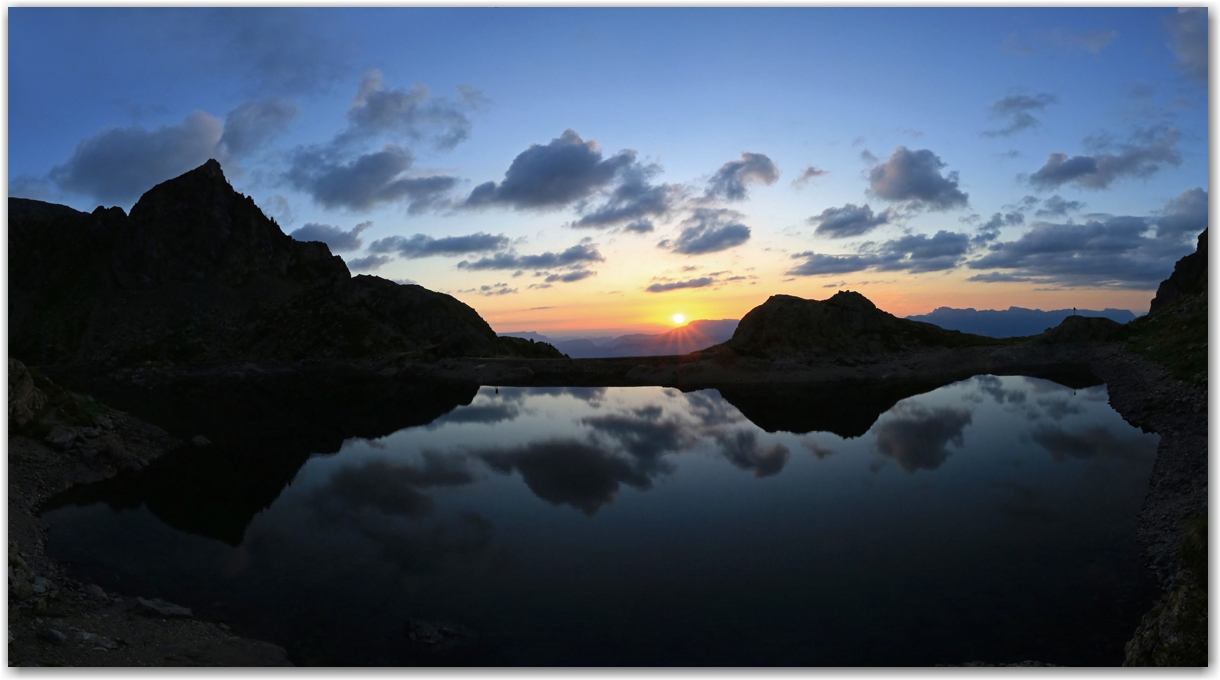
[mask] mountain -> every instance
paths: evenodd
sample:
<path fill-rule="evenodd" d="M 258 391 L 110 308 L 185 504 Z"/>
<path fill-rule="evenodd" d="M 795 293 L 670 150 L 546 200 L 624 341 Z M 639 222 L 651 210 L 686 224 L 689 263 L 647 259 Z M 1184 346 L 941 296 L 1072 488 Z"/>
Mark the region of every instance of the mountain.
<path fill-rule="evenodd" d="M 1064 309 L 1047 311 L 1012 306 L 1006 310 L 992 310 L 958 309 L 947 307 L 940 307 L 928 314 L 907 316 L 909 320 L 931 323 L 945 329 L 998 338 L 1037 335 L 1050 328 L 1056 327 L 1066 318 L 1072 316 L 1103 317 L 1122 324 L 1133 320 L 1137 317 L 1129 310 L 1107 308 L 1101 311 Z"/>
<path fill-rule="evenodd" d="M 956 347 L 997 344 L 994 339 L 944 329 L 928 323 L 898 318 L 879 309 L 862 294 L 852 291 L 840 291 L 826 301 L 809 300 L 787 295 L 774 295 L 744 316 L 732 337 L 723 346 L 739 354 L 771 359 L 828 356 L 856 356 L 929 347 Z"/>
<path fill-rule="evenodd" d="M 406 352 L 414 356 L 560 356 L 551 346 L 499 338 L 475 310 L 451 296 L 370 276 L 352 276 L 343 261 L 320 242 L 296 242 L 261 212 L 252 200 L 231 188 L 218 162 L 212 161 L 148 190 L 126 215 L 120 208 L 97 208 L 92 214 L 29 199 L 9 198 L 9 353 L 31 364 L 126 365 L 148 361 L 187 363 L 319 359 L 353 359 Z"/>
<path fill-rule="evenodd" d="M 1168 367 L 1176 377 L 1206 389 L 1208 383 L 1208 314 L 1207 229 L 1199 235 L 1196 252 L 1181 258 L 1176 264 L 1171 276 L 1161 283 L 1146 315 L 1129 324 L 1129 348 Z"/>
<path fill-rule="evenodd" d="M 728 340 L 736 328 L 739 321 L 732 319 L 702 320 L 691 321 L 687 325 L 659 334 L 632 334 L 609 338 L 604 337 L 590 338 L 573 338 L 565 340 L 554 340 L 534 332 L 505 333 L 501 336 L 524 338 L 549 343 L 571 358 L 599 358 L 680 355 L 704 349 Z"/>

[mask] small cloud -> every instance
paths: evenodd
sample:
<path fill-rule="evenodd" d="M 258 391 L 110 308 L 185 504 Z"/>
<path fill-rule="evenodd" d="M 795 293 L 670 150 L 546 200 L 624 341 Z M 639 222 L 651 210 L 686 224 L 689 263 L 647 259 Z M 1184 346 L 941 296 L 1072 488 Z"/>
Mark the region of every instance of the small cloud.
<path fill-rule="evenodd" d="M 350 271 L 369 271 L 374 270 L 390 262 L 393 258 L 381 255 L 371 255 L 364 257 L 351 260 L 346 263 Z"/>
<path fill-rule="evenodd" d="M 273 97 L 268 99 L 247 101 L 241 104 L 226 116 L 223 135 L 219 141 L 219 146 L 226 153 L 235 156 L 245 155 L 257 149 L 270 139 L 286 130 L 288 123 L 292 121 L 299 112 L 299 106 L 295 103 L 279 97 Z"/>
<path fill-rule="evenodd" d="M 731 161 L 726 163 L 712 176 L 705 194 L 707 198 L 722 198 L 729 201 L 744 200 L 747 196 L 749 185 L 758 182 L 768 185 L 772 184 L 778 179 L 780 172 L 772 160 L 766 154 L 743 152 L 740 161 Z"/>
<path fill-rule="evenodd" d="M 432 97 L 428 87 L 421 83 L 416 83 L 409 89 L 386 89 L 381 71 L 371 70 L 362 79 L 347 115 L 349 122 L 349 136 L 369 136 L 385 134 L 403 135 L 414 141 L 431 140 L 438 148 L 451 149 L 469 137 L 472 124 L 467 114 L 480 107 L 485 101 L 482 95 L 468 86 L 464 86 L 457 101 L 441 97 Z"/>
<path fill-rule="evenodd" d="M 370 209 L 384 203 L 406 201 L 412 214 L 423 212 L 437 204 L 443 195 L 457 185 L 457 178 L 446 176 L 412 177 L 405 174 L 414 164 L 414 152 L 396 144 L 387 144 L 379 151 L 362 155 L 347 163 L 338 160 L 331 150 L 317 147 L 298 149 L 292 156 L 286 177 L 292 186 L 309 194 L 315 202 L 327 208 L 345 208 L 358 211 Z"/>
<path fill-rule="evenodd" d="M 1157 129 L 1138 132 L 1128 144 L 1121 145 L 1117 153 L 1099 153 L 1094 155 L 1069 157 L 1063 153 L 1050 153 L 1045 165 L 1028 177 L 1029 184 L 1037 189 L 1044 190 L 1054 189 L 1068 183 L 1087 189 L 1104 189 L 1118 179 L 1128 177 L 1148 177 L 1167 165 L 1178 166 L 1183 161 L 1175 146 L 1179 136 L 1175 129 Z M 1102 140 L 1093 143 L 1099 145 L 1107 143 Z"/>
<path fill-rule="evenodd" d="M 1042 208 L 1038 209 L 1034 214 L 1038 217 L 1058 217 L 1066 215 L 1070 211 L 1079 211 L 1085 207 L 1084 202 L 1066 200 L 1056 194 L 1045 200 Z"/>
<path fill-rule="evenodd" d="M 875 215 L 869 205 L 859 207 L 849 203 L 840 208 L 828 208 L 818 215 L 808 218 L 807 223 L 817 226 L 814 233 L 832 238 L 844 238 L 863 235 L 879 226 L 889 223 L 897 214 L 892 208 Z"/>
<path fill-rule="evenodd" d="M 799 176 L 791 182 L 793 187 L 803 187 L 811 181 L 828 173 L 828 171 L 820 169 L 811 165 L 807 165 L 801 172 Z"/>
<path fill-rule="evenodd" d="M 658 293 L 687 288 L 697 288 L 709 286 L 716 282 L 712 277 L 702 277 L 685 281 L 652 284 L 645 289 L 647 292 Z"/>
<path fill-rule="evenodd" d="M 946 165 L 935 153 L 926 149 L 913 151 L 903 146 L 898 146 L 887 162 L 875 166 L 869 173 L 870 189 L 874 195 L 886 200 L 903 203 L 913 208 L 925 208 L 933 210 L 945 210 L 956 207 L 966 207 L 969 196 L 958 188 L 958 175 L 955 170 L 942 177 L 941 171 Z"/>
<path fill-rule="evenodd" d="M 289 234 L 294 239 L 298 241 L 319 241 L 326 244 L 335 253 L 354 251 L 360 249 L 363 243 L 359 236 L 361 232 L 372 226 L 371 220 L 355 225 L 351 230 L 345 231 L 339 227 L 327 224 L 309 223 Z"/>
<path fill-rule="evenodd" d="M 992 118 L 1007 119 L 1007 125 L 1001 129 L 988 131 L 982 134 L 993 137 L 1002 136 L 1009 136 L 1023 130 L 1035 127 L 1041 123 L 1034 117 L 1033 112 L 1043 111 L 1045 107 L 1058 101 L 1054 94 L 1042 93 L 1034 96 L 1024 95 L 1011 95 L 1003 98 L 994 103 L 990 108 Z"/>
<path fill-rule="evenodd" d="M 554 282 L 569 283 L 579 281 L 596 275 L 595 271 L 580 269 L 561 274 L 551 274 L 544 279 L 545 283 L 556 283 Z"/>
<path fill-rule="evenodd" d="M 1034 30 L 1023 35 L 1016 31 L 1010 34 L 1003 44 L 1001 49 L 1012 54 L 1027 55 L 1059 51 L 1066 52 L 1088 52 L 1095 55 L 1118 38 L 1118 32 L 1110 29 L 1099 29 L 1077 33 L 1061 28 L 1055 28 L 1050 30 Z"/>
<path fill-rule="evenodd" d="M 509 240 L 504 234 L 494 235 L 479 232 L 471 235 L 445 237 L 438 239 L 422 234 L 417 234 L 411 237 L 393 236 L 377 240 L 370 244 L 369 251 L 377 253 L 395 253 L 407 259 L 414 259 L 435 256 L 455 256 L 500 250 L 508 246 Z"/>
<path fill-rule="evenodd" d="M 581 243 L 558 253 L 546 252 L 536 255 L 519 255 L 513 252 L 501 253 L 472 262 L 464 261 L 458 263 L 458 268 L 473 270 L 506 270 L 529 269 L 575 268 L 591 262 L 601 262 L 605 260 L 598 250 L 595 244 Z"/>
<path fill-rule="evenodd" d="M 1164 22 L 1170 36 L 1169 46 L 1175 57 L 1174 67 L 1206 89 L 1208 76 L 1208 9 L 1204 7 L 1178 8 L 1176 12 L 1165 17 Z"/>
<path fill-rule="evenodd" d="M 739 221 L 744 215 L 731 209 L 696 208 L 691 217 L 683 221 L 683 228 L 677 238 L 672 241 L 664 240 L 657 246 L 669 249 L 676 253 L 688 255 L 695 255 L 717 252 L 738 246 L 750 239 L 751 230 Z"/>

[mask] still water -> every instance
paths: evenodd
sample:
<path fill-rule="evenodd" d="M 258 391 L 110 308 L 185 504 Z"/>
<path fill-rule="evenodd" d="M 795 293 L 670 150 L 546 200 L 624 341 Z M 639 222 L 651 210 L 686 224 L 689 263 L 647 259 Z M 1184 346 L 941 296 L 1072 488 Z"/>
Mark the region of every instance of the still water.
<path fill-rule="evenodd" d="M 230 624 L 237 633 L 281 643 L 299 665 L 912 665 L 1033 659 L 1056 664 L 1114 665 L 1153 593 L 1135 538 L 1135 523 L 1159 439 L 1129 426 L 1108 406 L 1105 385 L 1074 389 L 1036 378 L 979 376 L 906 398 L 863 400 L 850 426 L 820 430 L 775 414 L 850 407 L 851 395 L 793 389 L 777 397 L 655 388 L 474 388 L 445 413 L 375 437 L 351 436 L 295 458 L 267 444 L 229 444 L 167 457 L 144 471 L 75 490 L 49 506 L 50 550 L 83 580 L 114 590 L 164 598 Z"/>

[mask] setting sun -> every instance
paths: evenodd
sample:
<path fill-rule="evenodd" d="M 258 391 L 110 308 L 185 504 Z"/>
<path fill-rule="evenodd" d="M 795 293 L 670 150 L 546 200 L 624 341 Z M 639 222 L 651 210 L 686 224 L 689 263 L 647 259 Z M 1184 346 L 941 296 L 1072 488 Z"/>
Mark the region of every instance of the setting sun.
<path fill-rule="evenodd" d="M 676 325 L 680 325 L 684 323 L 685 319 L 684 314 L 675 314 L 672 318 L 673 323 Z"/>

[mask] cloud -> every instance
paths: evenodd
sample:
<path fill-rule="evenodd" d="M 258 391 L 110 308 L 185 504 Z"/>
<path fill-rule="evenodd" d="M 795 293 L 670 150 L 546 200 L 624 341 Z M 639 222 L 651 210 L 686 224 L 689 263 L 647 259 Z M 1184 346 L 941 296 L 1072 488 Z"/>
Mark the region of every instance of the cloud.
<path fill-rule="evenodd" d="M 372 226 L 372 221 L 366 221 L 355 225 L 350 231 L 345 231 L 338 227 L 329 224 L 309 223 L 289 234 L 294 239 L 298 241 L 319 241 L 325 243 L 333 253 L 356 251 L 364 244 L 358 234 Z"/>
<path fill-rule="evenodd" d="M 346 263 L 350 271 L 371 271 L 377 269 L 393 260 L 391 257 L 382 255 L 370 255 L 365 257 L 353 259 Z"/>
<path fill-rule="evenodd" d="M 588 197 L 612 184 L 620 171 L 635 164 L 635 152 L 627 150 L 605 159 L 600 149 L 593 140 L 585 141 L 574 130 L 566 129 L 562 135 L 545 145 L 533 144 L 515 158 L 499 184 L 487 182 L 476 187 L 463 203 L 463 207 L 476 208 L 501 205 L 520 210 L 544 210 L 564 207 Z"/>
<path fill-rule="evenodd" d="M 1089 52 L 1095 55 L 1118 38 L 1118 33 L 1111 29 L 1097 29 L 1081 33 L 1077 33 L 1061 28 L 1048 30 L 1038 30 L 1030 32 L 1023 36 L 1015 31 L 1003 42 L 1002 49 L 1011 53 L 1025 55 L 1058 51 L 1071 52 Z"/>
<path fill-rule="evenodd" d="M 185 118 L 181 124 L 163 126 L 150 130 L 137 126 L 125 128 L 106 128 L 79 143 L 68 161 L 51 169 L 49 179 L 63 191 L 91 196 L 100 201 L 111 204 L 130 204 L 151 187 L 195 168 L 217 155 L 217 146 L 224 132 L 223 122 L 207 113 L 196 111 Z"/>
<path fill-rule="evenodd" d="M 649 233 L 655 230 L 653 223 L 649 220 L 639 220 L 623 227 L 625 231 L 637 233 Z"/>
<path fill-rule="evenodd" d="M 1178 8 L 1176 13 L 1165 16 L 1164 22 L 1170 36 L 1170 48 L 1174 54 L 1176 60 L 1174 67 L 1205 88 L 1207 87 L 1208 67 L 1208 28 L 1207 24 L 1208 12 L 1206 7 Z"/>
<path fill-rule="evenodd" d="M 316 147 L 299 149 L 293 154 L 287 179 L 294 187 L 307 193 L 319 204 L 327 208 L 345 208 L 358 211 L 371 209 L 379 204 L 406 201 L 412 214 L 423 212 L 436 204 L 442 196 L 457 184 L 457 178 L 446 176 L 412 177 L 404 176 L 414 163 L 414 155 L 411 150 L 395 144 L 387 144 L 379 151 L 363 155 L 348 163 L 341 162 L 328 150 Z"/>
<path fill-rule="evenodd" d="M 793 180 L 791 184 L 795 187 L 803 187 L 811 181 L 828 173 L 829 172 L 811 165 L 807 165 L 801 172 L 796 179 Z"/>
<path fill-rule="evenodd" d="M 690 217 L 682 222 L 684 226 L 677 238 L 672 241 L 668 239 L 661 241 L 658 246 L 680 254 L 695 255 L 722 251 L 743 244 L 750 238 L 751 230 L 739 221 L 744 215 L 736 211 L 722 208 L 696 208 Z"/>
<path fill-rule="evenodd" d="M 270 139 L 285 131 L 288 123 L 292 121 L 299 112 L 299 106 L 295 103 L 279 97 L 243 102 L 226 116 L 223 133 L 219 141 L 219 146 L 225 153 L 235 156 L 243 156 L 257 149 Z"/>
<path fill-rule="evenodd" d="M 244 80 L 254 92 L 288 94 L 322 90 L 349 72 L 349 51 L 329 37 L 334 35 L 334 24 L 318 9 L 226 7 L 172 15 L 185 24 L 178 33 L 187 40 L 207 39 L 220 62 L 213 67 Z"/>
<path fill-rule="evenodd" d="M 483 270 L 549 269 L 567 267 L 582 267 L 585 263 L 601 262 L 605 259 L 598 251 L 595 244 L 580 243 L 559 253 L 547 252 L 536 255 L 518 255 L 512 252 L 500 253 L 473 262 L 465 261 L 459 262 L 457 266 L 462 269 Z"/>
<path fill-rule="evenodd" d="M 702 277 L 685 281 L 681 281 L 665 283 L 655 283 L 649 286 L 645 289 L 647 292 L 658 293 L 687 288 L 697 288 L 709 286 L 716 282 L 714 279 L 709 277 Z"/>
<path fill-rule="evenodd" d="M 866 244 L 861 254 L 837 256 L 806 251 L 790 256 L 803 262 L 784 273 L 793 276 L 815 276 L 856 272 L 871 268 L 881 271 L 908 271 L 912 273 L 939 271 L 955 268 L 970 250 L 972 245 L 971 238 L 966 234 L 951 232 L 942 230 L 930 237 L 920 234 L 912 234 L 878 244 Z"/>
<path fill-rule="evenodd" d="M 1158 238 L 1182 239 L 1183 237 L 1193 242 L 1200 233 L 1208 227 L 1208 192 L 1199 186 L 1184 192 L 1168 202 L 1160 217 L 1155 220 Z"/>
<path fill-rule="evenodd" d="M 1043 207 L 1034 212 L 1037 217 L 1058 217 L 1066 215 L 1070 211 L 1078 211 L 1085 207 L 1085 203 L 1078 201 L 1069 201 L 1056 194 L 1045 200 Z"/>
<path fill-rule="evenodd" d="M 579 281 L 596 275 L 595 271 L 580 269 L 561 274 L 554 274 L 547 276 L 544 280 L 545 283 L 553 283 L 558 282 L 567 283 Z"/>
<path fill-rule="evenodd" d="M 455 101 L 442 97 L 432 97 L 427 86 L 417 82 L 409 89 L 386 89 L 381 71 L 373 70 L 367 73 L 361 81 L 348 113 L 349 136 L 402 135 L 414 141 L 431 140 L 438 148 L 450 149 L 469 138 L 472 124 L 467 114 L 479 107 L 483 101 L 482 95 L 468 86 L 461 90 L 461 98 Z"/>
<path fill-rule="evenodd" d="M 719 197 L 729 201 L 737 201 L 746 199 L 749 185 L 758 182 L 768 185 L 773 184 L 779 177 L 779 170 L 772 160 L 764 154 L 743 152 L 740 161 L 731 161 L 724 164 L 711 178 L 705 196 L 709 198 Z"/>
<path fill-rule="evenodd" d="M 1146 218 L 1125 216 L 1112 218 L 1102 222 L 1091 220 L 1083 224 L 1036 223 L 1016 240 L 992 244 L 986 255 L 967 264 L 972 269 L 1004 270 L 1015 278 L 975 278 L 979 281 L 1030 280 L 1070 287 L 1087 287 L 1152 290 L 1171 272 L 1175 261 L 1193 249 L 1192 245 L 1175 240 L 1144 237 L 1150 226 Z"/>
<path fill-rule="evenodd" d="M 503 474 L 519 471 L 529 489 L 540 498 L 554 505 L 566 504 L 578 509 L 590 517 L 596 514 L 602 505 L 613 502 L 622 484 L 641 489 L 650 489 L 652 484 L 650 476 L 636 470 L 625 460 L 589 444 L 573 439 L 559 439 L 532 443 L 512 449 L 487 450 L 476 454 L 494 470 Z"/>
<path fill-rule="evenodd" d="M 789 449 L 782 444 L 776 444 L 770 447 L 764 447 L 758 443 L 756 433 L 749 430 L 740 430 L 734 433 L 717 437 L 723 455 L 736 467 L 743 470 L 752 470 L 756 478 L 771 476 L 779 473 L 786 464 L 790 456 Z"/>
<path fill-rule="evenodd" d="M 848 256 L 839 256 L 815 253 L 811 251 L 806 251 L 790 256 L 794 259 L 805 258 L 803 263 L 785 272 L 786 275 L 797 276 L 812 276 L 832 274 L 850 273 L 865 270 L 874 264 L 874 260 L 870 257 L 854 255 Z"/>
<path fill-rule="evenodd" d="M 949 407 L 939 407 L 930 409 L 914 403 L 899 404 L 890 412 L 893 417 L 876 426 L 875 450 L 881 455 L 894 459 L 904 472 L 912 473 L 919 469 L 935 470 L 951 455 L 946 446 L 951 443 L 959 450 L 963 445 L 962 434 L 965 426 L 971 424 L 973 415 L 967 410 Z"/>
<path fill-rule="evenodd" d="M 978 234 L 974 238 L 974 242 L 979 243 L 984 243 L 992 241 L 998 238 L 999 232 L 1002 227 L 1020 225 L 1024 223 L 1024 215 L 1018 211 L 1012 211 L 1006 214 L 997 212 L 985 223 L 979 227 Z"/>
<path fill-rule="evenodd" d="M 478 232 L 470 235 L 436 238 L 422 234 L 417 234 L 410 237 L 392 236 L 376 240 L 370 244 L 369 251 L 376 253 L 393 253 L 408 259 L 415 259 L 434 256 L 453 256 L 500 250 L 508 246 L 509 240 L 504 234 L 494 235 Z"/>
<path fill-rule="evenodd" d="M 1154 457 L 1157 445 L 1156 439 L 1142 433 L 1126 431 L 1121 437 L 1103 425 L 1093 425 L 1072 432 L 1058 426 L 1043 423 L 1033 430 L 1030 438 L 1045 449 L 1055 462 L 1065 462 L 1071 459 L 1095 459 L 1110 460 L 1114 459 L 1131 462 L 1146 461 Z"/>
<path fill-rule="evenodd" d="M 385 514 L 417 520 L 430 516 L 433 510 L 433 503 L 428 497 L 418 492 L 415 487 L 456 486 L 469 484 L 475 479 L 466 466 L 466 460 L 426 450 L 422 455 L 423 466 L 394 463 L 384 460 L 372 460 L 356 465 L 347 465 L 340 467 L 332 473 L 326 485 L 313 494 L 314 505 L 329 506 L 334 510 L 347 511 L 366 508 Z"/>
<path fill-rule="evenodd" d="M 613 441 L 634 459 L 634 467 L 650 476 L 670 470 L 670 466 L 663 464 L 660 458 L 667 453 L 679 451 L 694 445 L 695 439 L 684 424 L 672 419 L 663 419 L 661 407 L 651 406 L 635 410 L 628 414 L 615 414 L 584 418 L 581 423 L 590 427 L 595 434 Z"/>
<path fill-rule="evenodd" d="M 994 103 L 990 108 L 992 118 L 1008 119 L 1008 124 L 999 130 L 985 131 L 985 135 L 994 137 L 1001 136 L 1008 136 L 1023 130 L 1038 126 L 1040 122 L 1034 117 L 1032 112 L 1044 110 L 1047 105 L 1058 102 L 1056 96 L 1046 93 L 1042 93 L 1034 96 L 1024 95 L 1011 95 L 1003 98 Z"/>
<path fill-rule="evenodd" d="M 1100 153 L 1095 155 L 1069 157 L 1063 153 L 1050 153 L 1045 165 L 1029 176 L 1029 185 L 1041 190 L 1055 189 L 1067 183 L 1088 189 L 1105 189 L 1115 180 L 1126 177 L 1148 177 L 1166 165 L 1181 165 L 1181 158 L 1175 147 L 1179 136 L 1175 129 L 1161 129 L 1137 133 L 1131 142 L 1120 146 L 1118 153 Z"/>
<path fill-rule="evenodd" d="M 597 228 L 607 227 L 635 220 L 626 230 L 641 232 L 640 226 L 648 225 L 643 231 L 651 231 L 652 225 L 645 217 L 663 217 L 670 212 L 681 192 L 678 186 L 666 184 L 654 185 L 648 181 L 660 171 L 659 166 L 632 164 L 620 170 L 620 182 L 609 195 L 605 203 L 584 215 L 571 226 L 578 228 L 592 227 Z"/>
<path fill-rule="evenodd" d="M 968 195 L 958 189 L 958 175 L 956 171 L 942 177 L 941 170 L 946 164 L 933 152 L 926 149 L 913 151 L 903 146 L 898 146 L 886 163 L 876 165 L 869 173 L 870 189 L 874 195 L 886 200 L 905 203 L 912 208 L 927 208 L 933 210 L 944 210 L 967 205 Z"/>
<path fill-rule="evenodd" d="M 979 387 L 979 391 L 992 397 L 996 404 L 1010 403 L 1015 404 L 1023 404 L 1026 400 L 1026 394 L 1023 390 L 1015 389 L 1008 390 L 1003 387 L 1003 382 L 999 377 L 992 375 L 976 376 L 973 380 Z"/>
<path fill-rule="evenodd" d="M 500 283 L 480 286 L 475 292 L 482 296 L 490 297 L 518 293 L 518 289 L 509 287 L 507 283 Z"/>
<path fill-rule="evenodd" d="M 818 215 L 808 218 L 807 223 L 817 226 L 814 233 L 832 238 L 844 238 L 863 235 L 879 226 L 890 222 L 896 215 L 896 211 L 890 209 L 875 215 L 870 206 L 866 204 L 860 207 L 849 203 L 840 208 L 828 208 Z"/>

